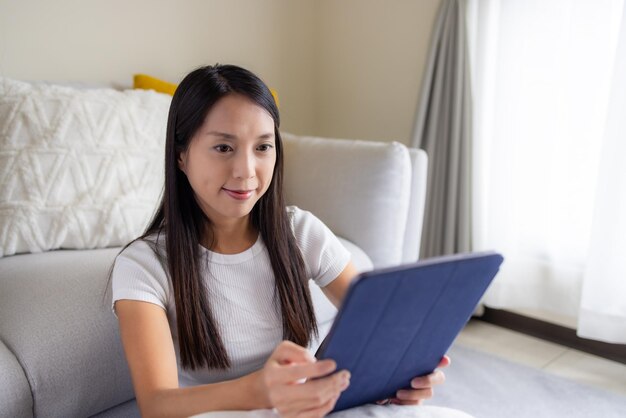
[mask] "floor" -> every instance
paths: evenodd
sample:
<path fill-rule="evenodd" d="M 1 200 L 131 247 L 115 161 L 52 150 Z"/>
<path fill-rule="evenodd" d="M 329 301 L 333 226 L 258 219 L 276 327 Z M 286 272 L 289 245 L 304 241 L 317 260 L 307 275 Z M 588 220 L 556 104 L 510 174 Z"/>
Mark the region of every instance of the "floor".
<path fill-rule="evenodd" d="M 594 386 L 626 396 L 626 365 L 556 344 L 477 320 L 471 320 L 457 338 L 456 342 L 468 347 L 492 354 L 502 358 L 536 368 L 584 384 Z"/>

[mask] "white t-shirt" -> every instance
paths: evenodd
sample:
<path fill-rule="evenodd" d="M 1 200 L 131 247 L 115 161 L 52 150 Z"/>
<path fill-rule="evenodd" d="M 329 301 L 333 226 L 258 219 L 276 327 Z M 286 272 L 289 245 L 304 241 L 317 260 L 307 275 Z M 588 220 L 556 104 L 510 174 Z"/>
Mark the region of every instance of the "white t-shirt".
<path fill-rule="evenodd" d="M 161 307 L 166 311 L 177 358 L 180 387 L 228 380 L 243 376 L 261 368 L 271 353 L 282 339 L 282 324 L 279 300 L 274 298 L 275 280 L 266 246 L 260 236 L 254 245 L 242 253 L 229 255 L 212 252 L 201 246 L 202 267 L 201 273 L 206 284 L 211 308 L 231 363 L 231 368 L 227 370 L 199 369 L 195 371 L 181 368 L 173 287 L 165 268 L 149 244 L 141 240 L 134 242 L 117 257 L 112 275 L 112 292 L 113 310 L 115 301 L 122 299 L 138 300 L 152 303 Z M 338 276 L 350 260 L 350 254 L 331 231 L 313 214 L 295 207 L 287 207 L 294 233 L 305 263 L 306 273 L 319 287 L 324 287 Z M 165 254 L 165 243 L 162 237 L 157 244 L 161 254 Z"/>

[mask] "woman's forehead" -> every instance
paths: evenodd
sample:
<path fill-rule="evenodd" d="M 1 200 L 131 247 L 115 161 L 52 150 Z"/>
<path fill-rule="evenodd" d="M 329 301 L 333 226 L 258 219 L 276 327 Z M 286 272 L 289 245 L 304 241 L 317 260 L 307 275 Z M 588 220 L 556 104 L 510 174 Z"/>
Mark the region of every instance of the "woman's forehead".
<path fill-rule="evenodd" d="M 221 132 L 232 133 L 227 130 L 242 128 L 273 131 L 274 125 L 274 120 L 269 112 L 249 98 L 239 94 L 230 94 L 219 99 L 208 112 L 205 118 L 203 125 L 203 130 L 216 130 Z"/>

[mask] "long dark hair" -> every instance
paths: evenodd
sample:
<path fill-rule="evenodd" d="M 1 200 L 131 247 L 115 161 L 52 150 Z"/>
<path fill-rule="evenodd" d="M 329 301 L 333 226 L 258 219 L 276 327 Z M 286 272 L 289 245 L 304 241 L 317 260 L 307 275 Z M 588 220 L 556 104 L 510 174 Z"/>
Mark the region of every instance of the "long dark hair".
<path fill-rule="evenodd" d="M 210 109 L 220 98 L 233 93 L 244 95 L 269 112 L 274 121 L 276 160 L 272 180 L 267 191 L 254 206 L 250 215 L 252 224 L 258 231 L 267 248 L 275 279 L 275 290 L 279 300 L 282 314 L 283 338 L 305 347 L 318 332 L 302 256 L 296 242 L 286 210 L 283 192 L 283 146 L 279 131 L 280 120 L 277 105 L 269 89 L 256 75 L 245 69 L 231 65 L 216 65 L 198 68 L 187 75 L 179 85 L 172 99 L 167 125 L 165 153 L 165 183 L 163 195 L 158 210 L 140 239 L 146 239 L 149 235 L 165 233 L 166 263 L 173 286 L 181 361 L 184 368 L 195 369 L 205 367 L 222 370 L 231 366 L 207 296 L 205 277 L 200 274 L 200 253 L 199 244 L 206 234 L 210 229 L 211 222 L 198 205 L 186 176 L 179 168 L 177 161 L 180 153 L 186 151 L 193 136 L 202 125 Z"/>

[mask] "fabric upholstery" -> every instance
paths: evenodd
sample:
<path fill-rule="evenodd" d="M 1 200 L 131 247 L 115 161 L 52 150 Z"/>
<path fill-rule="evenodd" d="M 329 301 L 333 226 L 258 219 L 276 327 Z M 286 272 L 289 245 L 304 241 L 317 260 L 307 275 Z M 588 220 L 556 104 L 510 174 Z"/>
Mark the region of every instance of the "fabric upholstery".
<path fill-rule="evenodd" d="M 409 148 L 409 153 L 412 167 L 411 190 L 408 215 L 404 238 L 402 259 L 404 263 L 416 262 L 419 258 L 420 248 L 426 199 L 426 190 L 428 163 L 428 158 L 426 152 L 419 149 Z"/>
<path fill-rule="evenodd" d="M 23 370 L 15 356 L 4 343 L 0 342 L 0 389 L 0 417 L 5 418 L 24 418 L 33 416 L 33 402 L 28 383 Z"/>
<path fill-rule="evenodd" d="M 42 84 L 30 84 L 0 77 L 0 256 L 62 248 L 85 249 L 120 245 L 140 233 L 154 211 L 163 183 L 163 151 L 170 96 L 142 90 L 82 89 Z"/>
<path fill-rule="evenodd" d="M 285 145 L 285 189 L 287 202 L 313 212 L 336 234 L 354 243 L 369 255 L 375 267 L 396 265 L 402 262 L 404 237 L 409 205 L 411 185 L 411 162 L 407 147 L 397 142 L 388 143 L 353 140 L 336 140 L 323 138 L 301 137 L 285 133 L 283 137 Z"/>
<path fill-rule="evenodd" d="M 0 338 L 12 350 L 23 369 L 33 394 L 34 415 L 38 417 L 55 417 L 88 416 L 133 398 L 132 387 L 120 340 L 116 321 L 110 310 L 110 295 L 105 294 L 109 269 L 119 248 L 81 251 L 54 251 L 41 254 L 26 254 L 0 259 Z"/>
<path fill-rule="evenodd" d="M 358 271 L 361 272 L 368 271 L 373 269 L 373 264 L 370 258 L 363 250 L 353 243 L 341 237 L 338 237 L 340 241 L 344 246 L 352 255 L 352 261 Z"/>
<path fill-rule="evenodd" d="M 141 418 L 139 408 L 135 399 L 116 406 L 115 406 L 100 413 L 92 416 L 92 418 Z"/>

